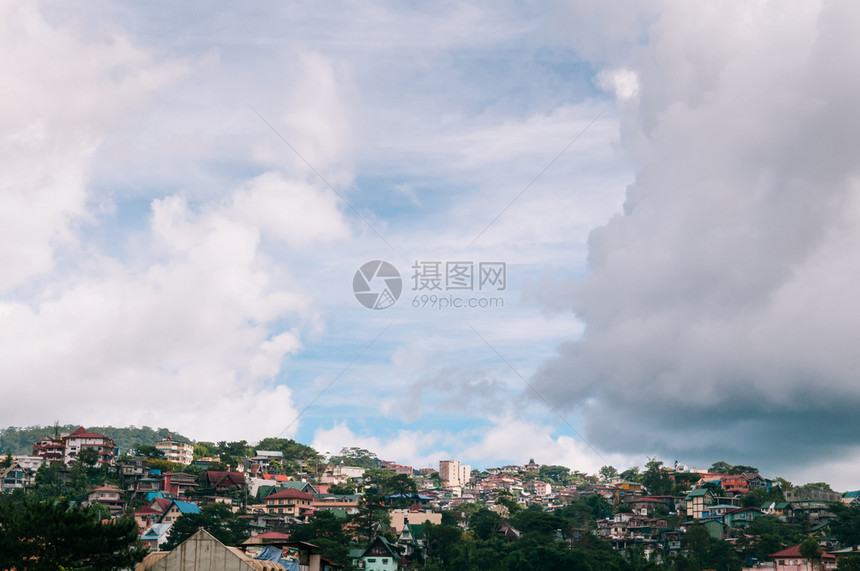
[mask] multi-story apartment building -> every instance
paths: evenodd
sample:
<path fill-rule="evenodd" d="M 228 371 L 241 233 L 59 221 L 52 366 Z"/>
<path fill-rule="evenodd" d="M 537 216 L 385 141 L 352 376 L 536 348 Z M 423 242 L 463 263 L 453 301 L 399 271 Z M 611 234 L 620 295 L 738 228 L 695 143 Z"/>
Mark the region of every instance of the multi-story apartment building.
<path fill-rule="evenodd" d="M 156 444 L 156 448 L 164 453 L 164 458 L 169 461 L 186 465 L 190 465 L 193 460 L 193 445 L 186 443 L 172 440 L 172 436 L 168 436 Z"/>
<path fill-rule="evenodd" d="M 55 436 L 53 437 L 47 437 L 43 438 L 36 443 L 33 448 L 33 455 L 42 458 L 46 463 L 57 462 L 63 462 L 64 458 L 64 442 L 61 437 Z"/>
<path fill-rule="evenodd" d="M 88 448 L 95 449 L 99 452 L 97 463 L 100 465 L 112 465 L 116 451 L 116 447 L 113 440 L 101 434 L 87 432 L 83 427 L 79 427 L 76 431 L 71 434 L 62 437 L 63 445 L 63 462 L 67 465 L 76 460 L 81 451 Z"/>
<path fill-rule="evenodd" d="M 439 474 L 444 486 L 449 487 L 465 486 L 471 481 L 471 467 L 468 465 L 460 465 L 459 461 L 455 460 L 442 460 L 440 463 Z"/>

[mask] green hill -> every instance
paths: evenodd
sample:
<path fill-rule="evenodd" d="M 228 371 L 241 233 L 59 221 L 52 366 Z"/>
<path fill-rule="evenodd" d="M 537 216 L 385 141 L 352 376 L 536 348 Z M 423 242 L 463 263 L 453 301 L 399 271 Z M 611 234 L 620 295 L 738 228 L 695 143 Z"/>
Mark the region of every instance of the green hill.
<path fill-rule="evenodd" d="M 166 428 L 137 427 L 133 426 L 120 428 L 109 426 L 89 426 L 85 428 L 89 431 L 102 434 L 114 440 L 121 455 L 138 444 L 151 446 L 160 441 L 170 434 L 177 441 L 192 442 L 192 440 Z M 11 427 L 0 429 L 0 454 L 5 454 L 8 450 L 14 455 L 31 454 L 34 443 L 46 436 L 54 435 L 55 426 L 32 426 L 27 428 L 17 427 Z M 56 429 L 60 435 L 71 433 L 81 426 L 79 424 L 58 426 Z"/>

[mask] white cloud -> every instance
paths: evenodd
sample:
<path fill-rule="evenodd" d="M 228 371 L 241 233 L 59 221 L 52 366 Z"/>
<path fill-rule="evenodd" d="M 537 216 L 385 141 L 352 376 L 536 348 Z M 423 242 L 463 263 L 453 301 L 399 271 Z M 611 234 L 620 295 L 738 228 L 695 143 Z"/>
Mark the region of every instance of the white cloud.
<path fill-rule="evenodd" d="M 87 181 L 91 170 L 90 163 L 106 131 L 151 97 L 153 93 L 181 75 L 183 67 L 176 63 L 157 64 L 145 53 L 119 34 L 107 40 L 82 38 L 71 30 L 49 25 L 40 15 L 35 4 L 19 5 L 5 3 L 0 9 L 0 89 L 4 94 L 4 103 L 0 112 L 0 161 L 0 197 L 3 201 L 0 221 L 0 292 L 19 285 L 28 278 L 52 270 L 57 248 L 70 247 L 76 241 L 74 227 L 89 218 Z"/>

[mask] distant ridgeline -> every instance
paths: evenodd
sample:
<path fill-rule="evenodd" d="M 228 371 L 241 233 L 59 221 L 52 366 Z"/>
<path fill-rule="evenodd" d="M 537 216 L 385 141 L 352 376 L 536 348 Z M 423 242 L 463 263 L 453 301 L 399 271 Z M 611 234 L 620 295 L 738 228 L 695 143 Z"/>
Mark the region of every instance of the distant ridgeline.
<path fill-rule="evenodd" d="M 137 427 L 133 426 L 121 428 L 109 426 L 85 426 L 88 431 L 101 434 L 114 440 L 121 455 L 137 445 L 152 446 L 170 435 L 175 440 L 189 442 L 193 441 L 181 435 L 166 428 Z M 32 426 L 27 428 L 15 427 L 0 429 L 0 454 L 4 455 L 9 451 L 14 455 L 28 455 L 32 453 L 34 443 L 46 436 L 54 435 L 55 426 Z M 56 426 L 57 431 L 60 435 L 72 433 L 82 425 L 74 424 Z"/>

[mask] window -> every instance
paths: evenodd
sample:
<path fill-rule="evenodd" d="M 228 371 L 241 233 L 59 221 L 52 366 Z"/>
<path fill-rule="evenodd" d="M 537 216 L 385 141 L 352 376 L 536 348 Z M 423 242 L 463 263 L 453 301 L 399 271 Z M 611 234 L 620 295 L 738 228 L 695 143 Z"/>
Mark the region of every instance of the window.
<path fill-rule="evenodd" d="M 369 558 L 366 560 L 370 563 L 375 563 L 376 561 L 376 559 L 374 558 Z"/>

